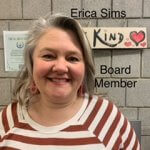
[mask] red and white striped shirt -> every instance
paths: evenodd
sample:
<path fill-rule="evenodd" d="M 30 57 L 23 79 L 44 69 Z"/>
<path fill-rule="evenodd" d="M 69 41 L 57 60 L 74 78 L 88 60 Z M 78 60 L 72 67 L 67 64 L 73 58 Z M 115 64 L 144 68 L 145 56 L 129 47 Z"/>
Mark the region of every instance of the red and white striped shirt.
<path fill-rule="evenodd" d="M 117 107 L 107 100 L 99 98 L 96 96 L 90 97 L 86 94 L 84 99 L 84 103 L 78 112 L 74 117 L 62 124 L 57 126 L 47 127 L 40 125 L 31 119 L 27 112 L 25 106 L 21 106 L 18 102 L 10 104 L 1 112 L 0 117 L 0 149 L 14 150 L 18 149 L 25 150 L 140 150 L 140 146 L 138 140 L 134 131 L 131 127 L 127 119 L 118 111 Z"/>

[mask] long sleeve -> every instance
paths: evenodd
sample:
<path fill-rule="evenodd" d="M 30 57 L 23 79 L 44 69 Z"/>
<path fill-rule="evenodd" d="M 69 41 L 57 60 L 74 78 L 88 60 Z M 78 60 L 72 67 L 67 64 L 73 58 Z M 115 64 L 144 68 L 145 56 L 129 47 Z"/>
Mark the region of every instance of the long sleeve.
<path fill-rule="evenodd" d="M 140 150 L 140 145 L 137 137 L 134 130 L 131 126 L 129 121 L 127 119 L 112 102 L 109 101 L 104 99 L 99 99 L 96 104 L 96 106 L 93 110 L 93 112 L 96 112 L 91 126 L 90 129 L 92 129 L 93 133 L 99 138 L 99 140 L 103 142 L 107 149 L 114 150 Z"/>

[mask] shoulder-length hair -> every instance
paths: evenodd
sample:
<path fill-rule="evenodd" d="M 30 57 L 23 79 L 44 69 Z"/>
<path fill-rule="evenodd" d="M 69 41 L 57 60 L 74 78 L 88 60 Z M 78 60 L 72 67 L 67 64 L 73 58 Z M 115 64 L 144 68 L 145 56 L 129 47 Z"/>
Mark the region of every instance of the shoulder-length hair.
<path fill-rule="evenodd" d="M 70 17 L 67 17 L 59 14 L 55 15 L 52 15 L 48 14 L 46 16 L 35 21 L 29 33 L 28 37 L 24 51 L 24 64 L 23 68 L 19 73 L 16 82 L 13 92 L 13 100 L 17 100 L 18 101 L 22 104 L 26 103 L 32 96 L 30 89 L 31 82 L 33 82 L 33 74 L 32 76 L 33 70 L 33 60 L 32 55 L 33 57 L 34 50 L 40 38 L 47 30 L 48 29 L 52 27 L 56 27 L 61 28 L 65 30 L 70 30 L 76 35 L 79 42 L 81 46 L 85 64 L 85 69 L 84 88 L 84 92 L 86 92 L 90 94 L 90 95 L 93 94 L 94 86 L 94 80 L 95 68 L 93 58 L 92 51 L 85 33 L 82 28 L 78 21 Z"/>

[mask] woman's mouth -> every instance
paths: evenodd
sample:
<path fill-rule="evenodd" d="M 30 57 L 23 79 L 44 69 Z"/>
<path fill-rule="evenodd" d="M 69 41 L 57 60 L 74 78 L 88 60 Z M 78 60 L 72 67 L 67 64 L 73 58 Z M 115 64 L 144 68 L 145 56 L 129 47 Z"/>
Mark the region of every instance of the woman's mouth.
<path fill-rule="evenodd" d="M 66 78 L 54 78 L 48 77 L 47 79 L 52 82 L 57 83 L 63 83 L 70 82 L 70 79 Z"/>

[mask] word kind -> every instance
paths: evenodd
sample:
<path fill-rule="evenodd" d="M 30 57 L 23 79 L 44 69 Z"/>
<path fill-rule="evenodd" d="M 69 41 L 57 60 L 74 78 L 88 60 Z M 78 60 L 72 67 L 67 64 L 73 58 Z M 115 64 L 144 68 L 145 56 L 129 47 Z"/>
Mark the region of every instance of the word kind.
<path fill-rule="evenodd" d="M 125 36 L 121 33 L 120 32 L 116 33 L 108 33 L 104 32 L 104 33 L 102 32 L 101 34 L 101 29 L 95 30 L 94 28 L 94 34 L 93 32 L 94 36 L 93 41 L 93 46 L 94 48 L 97 44 L 97 40 L 98 41 L 103 44 L 109 47 L 115 47 L 123 41 L 124 37 Z"/>

